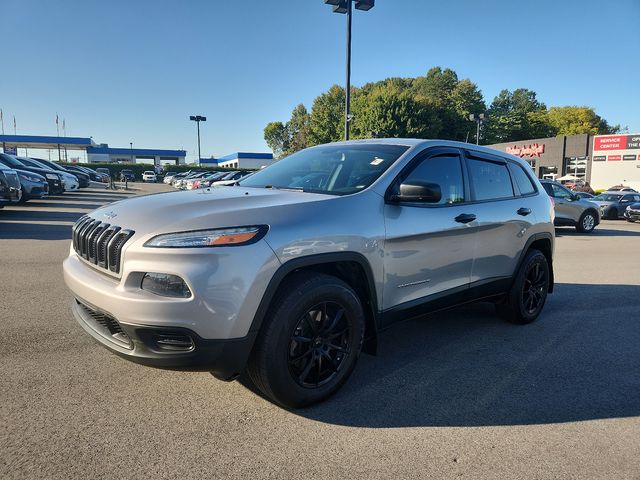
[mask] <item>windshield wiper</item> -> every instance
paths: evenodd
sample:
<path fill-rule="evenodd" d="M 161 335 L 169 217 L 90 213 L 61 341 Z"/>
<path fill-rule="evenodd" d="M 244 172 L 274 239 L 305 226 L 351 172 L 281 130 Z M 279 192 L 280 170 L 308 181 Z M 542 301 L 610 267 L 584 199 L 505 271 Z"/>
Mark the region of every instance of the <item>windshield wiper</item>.
<path fill-rule="evenodd" d="M 265 185 L 265 187 L 264 188 L 281 190 L 282 191 L 287 191 L 304 192 L 304 188 L 290 187 L 284 187 L 269 185 Z"/>

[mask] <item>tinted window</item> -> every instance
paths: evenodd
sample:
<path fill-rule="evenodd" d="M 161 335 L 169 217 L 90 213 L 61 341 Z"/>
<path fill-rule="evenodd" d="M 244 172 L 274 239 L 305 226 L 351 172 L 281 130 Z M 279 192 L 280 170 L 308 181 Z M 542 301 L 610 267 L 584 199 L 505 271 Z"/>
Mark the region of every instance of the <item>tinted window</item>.
<path fill-rule="evenodd" d="M 512 164 L 511 167 L 511 171 L 513 175 L 514 180 L 517 185 L 521 195 L 525 195 L 530 194 L 535 192 L 536 190 L 530 178 L 524 170 L 520 166 Z"/>
<path fill-rule="evenodd" d="M 448 204 L 464 202 L 464 193 L 463 180 L 460 157 L 455 155 L 443 155 L 424 159 L 415 167 L 403 181 L 405 182 L 418 181 L 438 184 L 441 189 L 442 196 L 439 204 Z"/>
<path fill-rule="evenodd" d="M 573 196 L 573 195 L 570 191 L 565 188 L 558 185 L 552 184 L 553 194 L 552 196 L 556 198 L 569 198 Z"/>
<path fill-rule="evenodd" d="M 473 159 L 469 159 L 469 163 L 471 183 L 474 189 L 476 200 L 486 200 L 513 197 L 514 194 L 509 173 L 506 165 Z"/>

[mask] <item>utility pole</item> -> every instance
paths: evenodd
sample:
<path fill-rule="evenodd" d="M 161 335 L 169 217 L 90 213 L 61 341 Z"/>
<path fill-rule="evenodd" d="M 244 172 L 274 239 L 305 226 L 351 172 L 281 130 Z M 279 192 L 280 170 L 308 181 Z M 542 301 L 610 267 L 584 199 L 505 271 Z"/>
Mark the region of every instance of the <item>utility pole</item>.
<path fill-rule="evenodd" d="M 350 139 L 350 123 L 353 118 L 350 109 L 350 91 L 351 69 L 351 55 L 352 21 L 352 2 L 355 1 L 355 7 L 359 10 L 367 11 L 374 7 L 376 0 L 324 0 L 325 4 L 333 5 L 333 13 L 346 14 L 347 29 L 346 36 L 346 71 L 345 94 L 345 116 L 344 120 L 345 130 L 345 141 Z"/>
<path fill-rule="evenodd" d="M 204 116 L 197 115 L 193 116 L 194 115 L 190 116 L 190 121 L 195 121 L 197 124 L 197 130 L 198 152 L 198 166 L 200 166 L 201 153 L 200 136 L 200 122 L 206 122 L 207 118 Z"/>
<path fill-rule="evenodd" d="M 476 144 L 479 145 L 480 125 L 486 120 L 486 116 L 484 112 L 479 114 L 470 114 L 469 116 L 469 120 L 474 121 L 475 121 L 477 125 L 476 136 Z"/>

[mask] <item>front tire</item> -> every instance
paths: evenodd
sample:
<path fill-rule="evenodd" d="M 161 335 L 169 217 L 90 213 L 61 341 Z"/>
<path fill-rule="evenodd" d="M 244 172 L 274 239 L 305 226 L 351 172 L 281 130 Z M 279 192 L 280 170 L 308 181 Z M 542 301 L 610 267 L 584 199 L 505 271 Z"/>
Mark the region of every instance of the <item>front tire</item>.
<path fill-rule="evenodd" d="M 322 401 L 337 391 L 346 381 L 354 369 L 363 344 L 365 319 L 360 299 L 351 287 L 338 278 L 314 272 L 301 272 L 295 274 L 282 285 L 267 314 L 248 363 L 247 369 L 250 379 L 267 397 L 286 408 L 300 408 Z"/>
<path fill-rule="evenodd" d="M 544 307 L 550 284 L 550 269 L 547 259 L 543 253 L 535 249 L 530 249 L 521 265 L 513 285 L 506 298 L 503 302 L 496 305 L 497 312 L 506 320 L 515 324 L 527 324 L 536 320 Z"/>
<path fill-rule="evenodd" d="M 595 215 L 591 212 L 587 212 L 583 213 L 578 222 L 576 226 L 576 230 L 581 233 L 591 233 L 594 229 L 596 225 L 596 219 Z"/>

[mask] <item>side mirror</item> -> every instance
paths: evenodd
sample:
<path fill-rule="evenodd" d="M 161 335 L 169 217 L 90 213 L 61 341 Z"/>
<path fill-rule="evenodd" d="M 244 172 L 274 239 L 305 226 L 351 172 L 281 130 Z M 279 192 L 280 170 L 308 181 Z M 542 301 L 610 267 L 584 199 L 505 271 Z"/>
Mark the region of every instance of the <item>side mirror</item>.
<path fill-rule="evenodd" d="M 391 196 L 390 200 L 394 202 L 405 202 L 428 203 L 437 203 L 442 199 L 441 189 L 438 184 L 418 181 L 403 182 L 399 188 L 399 193 Z"/>
<path fill-rule="evenodd" d="M 577 194 L 573 194 L 570 199 L 572 200 L 570 201 L 576 201 L 580 200 L 580 198 Z"/>

